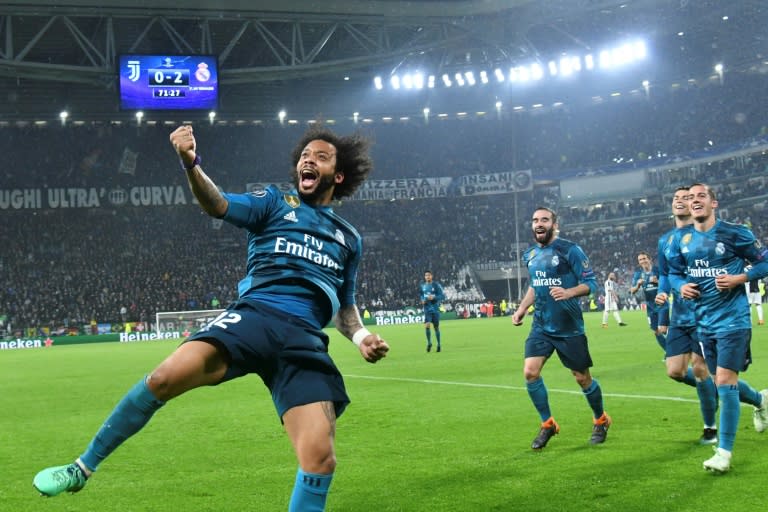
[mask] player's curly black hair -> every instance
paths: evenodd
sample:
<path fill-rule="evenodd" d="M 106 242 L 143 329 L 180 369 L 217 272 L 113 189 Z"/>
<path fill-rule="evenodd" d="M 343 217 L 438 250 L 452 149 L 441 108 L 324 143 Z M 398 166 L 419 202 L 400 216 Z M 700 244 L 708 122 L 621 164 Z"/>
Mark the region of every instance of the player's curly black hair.
<path fill-rule="evenodd" d="M 368 152 L 372 141 L 359 133 L 347 136 L 341 136 L 321 125 L 315 125 L 306 132 L 293 149 L 291 155 L 291 162 L 293 167 L 291 173 L 291 182 L 298 185 L 298 178 L 295 168 L 305 147 L 313 140 L 321 140 L 333 145 L 336 149 L 336 171 L 344 173 L 344 179 L 342 183 L 335 185 L 333 199 L 338 199 L 352 195 L 367 178 L 373 167 L 373 161 Z"/>

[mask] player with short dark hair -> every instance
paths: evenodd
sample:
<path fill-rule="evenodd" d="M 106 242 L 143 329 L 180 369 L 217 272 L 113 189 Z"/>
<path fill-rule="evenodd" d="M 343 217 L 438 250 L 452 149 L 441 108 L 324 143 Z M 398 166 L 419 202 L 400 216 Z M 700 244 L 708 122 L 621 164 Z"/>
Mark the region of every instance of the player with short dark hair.
<path fill-rule="evenodd" d="M 739 373 L 746 370 L 751 362 L 751 321 L 744 283 L 768 275 L 768 251 L 760 243 L 749 228 L 717 219 L 715 214 L 718 204 L 714 191 L 705 184 L 694 184 L 689 188 L 690 200 L 689 206 L 693 220 L 692 226 L 682 228 L 675 233 L 666 251 L 671 286 L 678 291 L 682 299 L 693 301 L 699 340 L 710 372 L 715 378 L 720 406 L 718 445 L 714 456 L 704 461 L 703 468 L 720 474 L 730 469 L 733 448 L 740 418 L 740 398 L 755 406 L 753 421 L 756 431 L 762 432 L 768 429 L 768 390 L 758 391 L 739 379 Z M 752 268 L 745 272 L 745 260 L 752 262 Z"/>
<path fill-rule="evenodd" d="M 714 381 L 708 370 L 696 332 L 697 328 L 693 301 L 682 299 L 677 290 L 670 287 L 669 280 L 668 249 L 677 231 L 691 225 L 693 221 L 689 207 L 689 187 L 678 187 L 673 196 L 672 203 L 672 213 L 675 220 L 675 227 L 660 237 L 658 244 L 658 265 L 660 276 L 658 289 L 655 300 L 657 305 L 665 304 L 671 294 L 671 319 L 665 342 L 665 360 L 667 375 L 672 379 L 696 388 L 704 425 L 703 432 L 700 440 L 700 444 L 714 444 L 718 442 L 716 421 L 717 395 Z"/>
<path fill-rule="evenodd" d="M 436 352 L 441 352 L 440 311 L 440 306 L 445 297 L 443 288 L 441 284 L 433 280 L 433 275 L 431 271 L 427 270 L 424 275 L 424 281 L 420 286 L 420 299 L 423 306 L 426 341 L 426 351 L 430 353 L 432 346 L 431 333 L 430 326 L 435 328 Z"/>
<path fill-rule="evenodd" d="M 593 413 L 593 425 L 590 444 L 602 444 L 606 439 L 611 419 L 604 410 L 602 390 L 597 380 L 591 376 L 590 369 L 593 365 L 584 328 L 580 297 L 595 293 L 597 286 L 595 276 L 588 259 L 581 247 L 573 242 L 558 237 L 558 225 L 556 212 L 548 208 L 539 206 L 534 212 L 532 218 L 532 230 L 535 243 L 524 252 L 522 261 L 526 264 L 530 278 L 530 286 L 512 317 L 514 325 L 521 325 L 529 307 L 534 305 L 534 316 L 531 330 L 525 344 L 524 376 L 528 393 L 542 421 L 540 430 L 532 444 L 534 451 L 544 448 L 550 439 L 559 432 L 559 427 L 551 412 L 547 390 L 540 372 L 551 355 L 556 352 L 563 365 L 570 370 L 581 389 Z"/>
<path fill-rule="evenodd" d="M 658 288 L 659 280 L 659 271 L 658 266 L 653 264 L 652 256 L 647 252 L 641 250 L 637 256 L 639 268 L 634 272 L 631 283 L 630 293 L 634 294 L 641 289 L 645 306 L 649 327 L 653 331 L 657 341 L 662 350 L 666 350 L 666 335 L 669 324 L 669 308 L 668 303 L 656 304 L 655 300 Z"/>
<path fill-rule="evenodd" d="M 147 423 L 154 413 L 172 399 L 199 386 L 216 385 L 254 372 L 260 376 L 271 392 L 276 409 L 294 448 L 299 466 L 288 510 L 323 510 L 336 465 L 334 446 L 336 421 L 349 402 L 343 379 L 328 353 L 328 338 L 323 329 L 333 317 L 337 329 L 356 344 L 362 356 L 371 364 L 386 356 L 389 347 L 380 337 L 364 328 L 355 301 L 356 276 L 363 243 L 357 231 L 331 209 L 331 200 L 352 195 L 372 169 L 367 140 L 359 135 L 341 137 L 320 126 L 309 130 L 292 151 L 292 182 L 295 189 L 282 193 L 274 186 L 249 194 L 222 193 L 202 170 L 192 126 L 181 126 L 169 138 L 178 155 L 194 195 L 205 212 L 248 231 L 247 275 L 239 284 L 239 297 L 224 313 L 184 341 L 166 360 L 140 381 L 121 400 L 81 456 L 72 464 L 45 469 L 35 476 L 33 484 L 45 496 L 79 491 L 105 458 Z"/>

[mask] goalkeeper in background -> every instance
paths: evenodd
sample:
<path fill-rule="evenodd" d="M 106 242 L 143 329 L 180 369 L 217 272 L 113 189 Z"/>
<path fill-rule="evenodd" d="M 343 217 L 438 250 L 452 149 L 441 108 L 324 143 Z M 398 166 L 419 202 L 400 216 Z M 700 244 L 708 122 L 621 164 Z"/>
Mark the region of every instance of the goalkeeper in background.
<path fill-rule="evenodd" d="M 440 307 L 442 302 L 445 298 L 442 285 L 438 282 L 433 281 L 433 273 L 429 270 L 424 273 L 424 281 L 420 286 L 420 296 L 424 314 L 424 323 L 427 346 L 425 351 L 430 352 L 432 347 L 431 331 L 430 326 L 434 327 L 436 344 L 436 352 L 441 352 L 440 313 Z"/>
<path fill-rule="evenodd" d="M 277 413 L 293 446 L 299 465 L 288 511 L 323 510 L 336 465 L 334 441 L 337 420 L 349 402 L 343 379 L 328 353 L 328 337 L 322 330 L 333 317 L 337 329 L 356 344 L 364 360 L 374 363 L 385 356 L 389 348 L 385 341 L 364 329 L 355 301 L 356 276 L 363 245 L 358 232 L 329 207 L 332 200 L 352 195 L 372 170 L 368 141 L 359 135 L 341 137 L 322 127 L 311 128 L 293 149 L 291 179 L 295 189 L 284 194 L 274 186 L 249 194 L 221 193 L 212 180 L 204 173 L 191 126 L 181 126 L 169 136 L 194 194 L 204 212 L 248 231 L 247 275 L 239 284 L 239 298 L 225 312 L 184 341 L 163 363 L 133 386 L 115 408 L 84 452 L 72 464 L 44 469 L 36 475 L 32 483 L 44 497 L 79 491 L 99 466 L 122 443 L 141 430 L 155 412 L 172 399 L 199 386 L 216 385 L 254 372 L 260 376 L 271 393 Z"/>

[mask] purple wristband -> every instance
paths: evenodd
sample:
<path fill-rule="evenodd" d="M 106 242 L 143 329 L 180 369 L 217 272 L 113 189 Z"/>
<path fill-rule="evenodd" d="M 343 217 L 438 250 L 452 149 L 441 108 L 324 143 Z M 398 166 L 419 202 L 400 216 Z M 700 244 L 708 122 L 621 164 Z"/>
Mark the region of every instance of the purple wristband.
<path fill-rule="evenodd" d="M 202 160 L 200 155 L 196 154 L 195 158 L 190 166 L 186 166 L 183 160 L 180 160 L 180 164 L 183 170 L 188 171 L 192 170 L 194 167 L 200 165 L 200 164 Z"/>

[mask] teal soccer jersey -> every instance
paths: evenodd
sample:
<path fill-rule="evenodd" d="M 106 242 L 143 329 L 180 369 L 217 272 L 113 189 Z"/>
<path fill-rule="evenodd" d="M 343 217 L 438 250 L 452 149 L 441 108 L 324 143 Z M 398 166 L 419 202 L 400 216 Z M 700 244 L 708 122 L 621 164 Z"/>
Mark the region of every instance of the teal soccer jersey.
<path fill-rule="evenodd" d="M 716 288 L 716 276 L 728 274 L 734 275 L 744 273 L 746 261 L 753 262 L 753 268 L 747 273 L 748 279 L 761 278 L 768 274 L 768 252 L 755 237 L 753 233 L 745 226 L 717 220 L 714 226 L 706 232 L 697 231 L 692 227 L 682 228 L 676 232 L 667 249 L 671 286 L 679 291 L 680 287 L 687 282 L 696 283 L 701 294 L 698 300 L 694 301 L 697 325 L 702 332 L 713 334 L 752 329 L 745 286 L 737 286 L 731 289 L 721 291 Z"/>
<path fill-rule="evenodd" d="M 538 329 L 551 336 L 568 337 L 585 334 L 580 297 L 557 301 L 550 296 L 549 290 L 553 287 L 571 288 L 585 283 L 593 294 L 597 290 L 596 279 L 586 255 L 578 245 L 566 239 L 557 238 L 544 248 L 537 245 L 528 248 L 523 255 L 523 261 L 527 267 L 530 277 L 530 285 L 535 292 L 533 329 Z"/>
<path fill-rule="evenodd" d="M 683 299 L 679 294 L 679 290 L 671 287 L 669 283 L 669 268 L 668 259 L 669 249 L 677 229 L 676 228 L 669 231 L 660 237 L 658 244 L 658 265 L 660 277 L 658 291 L 671 295 L 671 302 L 672 316 L 670 325 L 677 327 L 690 327 L 696 325 L 694 305 L 693 301 Z"/>
<path fill-rule="evenodd" d="M 445 298 L 443 288 L 439 283 L 432 281 L 431 283 L 423 282 L 421 285 L 421 299 L 424 304 L 424 313 L 439 313 L 441 303 Z M 430 300 L 429 296 L 434 296 Z"/>
<path fill-rule="evenodd" d="M 289 313 L 310 319 L 315 325 L 326 326 L 341 306 L 355 305 L 356 274 L 362 252 L 362 240 L 358 232 L 328 206 L 313 206 L 302 202 L 295 190 L 284 193 L 271 185 L 264 190 L 246 194 L 223 194 L 230 204 L 223 220 L 248 230 L 248 248 L 246 276 L 239 284 L 239 297 L 247 299 L 266 292 L 275 297 L 298 295 L 295 301 L 288 300 L 276 305 Z M 308 293 L 308 289 L 316 289 L 327 299 L 324 310 L 302 309 L 316 303 L 311 297 L 301 297 L 301 293 Z"/>

